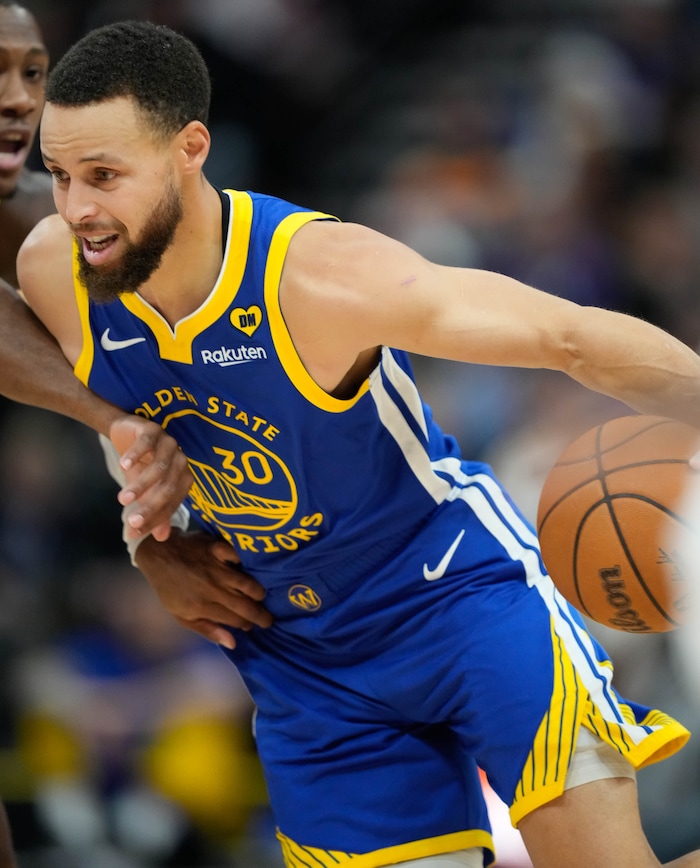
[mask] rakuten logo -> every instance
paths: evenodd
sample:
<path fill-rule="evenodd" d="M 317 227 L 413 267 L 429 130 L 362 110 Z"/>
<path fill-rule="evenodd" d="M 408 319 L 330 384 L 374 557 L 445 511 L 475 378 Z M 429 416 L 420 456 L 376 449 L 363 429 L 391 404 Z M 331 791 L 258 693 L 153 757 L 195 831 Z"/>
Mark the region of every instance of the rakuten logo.
<path fill-rule="evenodd" d="M 238 347 L 221 347 L 215 350 L 201 350 L 201 356 L 204 364 L 216 364 L 222 367 L 241 364 L 263 359 L 267 359 L 267 354 L 265 348 L 258 346 L 251 346 L 241 345 Z"/>

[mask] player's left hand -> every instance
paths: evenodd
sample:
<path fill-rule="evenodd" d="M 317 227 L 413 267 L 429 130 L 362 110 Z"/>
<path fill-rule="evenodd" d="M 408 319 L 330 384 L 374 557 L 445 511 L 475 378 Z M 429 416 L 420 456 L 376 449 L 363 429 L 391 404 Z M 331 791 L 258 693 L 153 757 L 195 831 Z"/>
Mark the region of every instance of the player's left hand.
<path fill-rule="evenodd" d="M 119 491 L 118 500 L 124 506 L 130 506 L 128 521 L 128 536 L 135 538 L 150 533 L 159 541 L 167 539 L 171 532 L 170 518 L 184 499 L 194 480 L 188 467 L 187 460 L 175 440 L 156 423 L 135 415 L 125 414 L 111 424 L 109 432 L 110 438 L 121 457 L 120 463 L 128 483 Z"/>

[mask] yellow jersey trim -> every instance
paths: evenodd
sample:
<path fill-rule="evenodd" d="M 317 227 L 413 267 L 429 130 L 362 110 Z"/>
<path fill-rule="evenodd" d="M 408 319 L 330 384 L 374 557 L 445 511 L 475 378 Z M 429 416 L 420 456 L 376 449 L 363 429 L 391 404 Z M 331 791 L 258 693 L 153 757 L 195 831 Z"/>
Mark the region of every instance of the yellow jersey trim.
<path fill-rule="evenodd" d="M 293 235 L 304 225 L 313 220 L 320 219 L 336 219 L 319 212 L 295 212 L 282 220 L 274 232 L 269 249 L 264 282 L 264 295 L 273 342 L 280 361 L 293 385 L 309 402 L 323 410 L 334 413 L 343 412 L 352 407 L 369 388 L 369 379 L 365 380 L 352 398 L 343 400 L 331 396 L 315 382 L 306 369 L 297 352 L 286 326 L 279 301 L 279 287 L 286 254 Z"/>
<path fill-rule="evenodd" d="M 78 309 L 82 335 L 82 343 L 81 352 L 74 367 L 74 375 L 87 387 L 94 360 L 94 339 L 90 328 L 89 313 L 89 302 L 87 290 L 78 277 L 79 266 L 77 241 L 74 240 L 73 245 L 74 252 L 73 261 L 73 278 L 75 295 Z"/>
<path fill-rule="evenodd" d="M 626 733 L 624 725 L 615 724 L 605 719 L 591 703 L 583 722 L 589 730 L 618 750 L 636 770 L 666 758 L 681 749 L 690 737 L 690 732 L 680 723 L 659 710 L 651 710 L 640 724 L 636 724 L 633 713 L 628 705 L 620 705 L 624 718 L 630 725 L 654 727 L 654 731 L 635 745 Z"/>
<path fill-rule="evenodd" d="M 477 829 L 449 834 L 393 846 L 362 854 L 357 854 L 300 845 L 284 835 L 278 829 L 277 837 L 281 845 L 286 868 L 307 868 L 312 864 L 321 868 L 337 868 L 342 865 L 348 868 L 373 868 L 473 848 L 483 848 L 494 854 L 493 837 L 486 831 Z"/>
<path fill-rule="evenodd" d="M 207 300 L 192 314 L 178 322 L 173 329 L 161 315 L 137 293 L 121 295 L 121 301 L 130 312 L 148 325 L 158 342 L 160 358 L 192 365 L 192 344 L 194 339 L 222 316 L 238 292 L 244 273 L 249 247 L 253 208 L 251 197 L 246 192 L 226 190 L 232 201 L 230 225 L 224 256 L 225 266 Z"/>

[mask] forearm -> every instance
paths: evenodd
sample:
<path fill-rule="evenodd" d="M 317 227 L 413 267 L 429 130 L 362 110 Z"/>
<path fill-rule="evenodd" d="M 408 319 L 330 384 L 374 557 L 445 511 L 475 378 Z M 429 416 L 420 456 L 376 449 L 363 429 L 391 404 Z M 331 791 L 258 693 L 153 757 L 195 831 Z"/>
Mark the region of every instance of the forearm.
<path fill-rule="evenodd" d="M 564 351 L 569 359 L 561 368 L 583 385 L 619 400 L 640 413 L 662 415 L 675 418 L 700 428 L 700 356 L 687 346 L 669 334 L 651 324 L 633 317 L 593 308 L 588 311 Z"/>
<path fill-rule="evenodd" d="M 0 281 L 0 393 L 15 401 L 36 406 L 73 418 L 101 433 L 108 434 L 111 423 L 123 413 L 117 408 L 101 399 L 82 385 L 74 375 L 58 344 L 28 307 L 6 283 Z"/>

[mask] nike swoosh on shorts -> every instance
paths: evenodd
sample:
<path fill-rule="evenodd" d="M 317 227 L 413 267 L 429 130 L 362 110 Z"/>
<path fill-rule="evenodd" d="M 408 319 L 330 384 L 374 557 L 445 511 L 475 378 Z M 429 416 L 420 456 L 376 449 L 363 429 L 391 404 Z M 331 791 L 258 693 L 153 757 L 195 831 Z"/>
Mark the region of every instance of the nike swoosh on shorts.
<path fill-rule="evenodd" d="M 426 562 L 423 566 L 423 574 L 426 581 L 433 581 L 443 577 L 466 530 L 462 529 L 444 555 L 438 564 L 434 569 L 430 569 Z"/>

